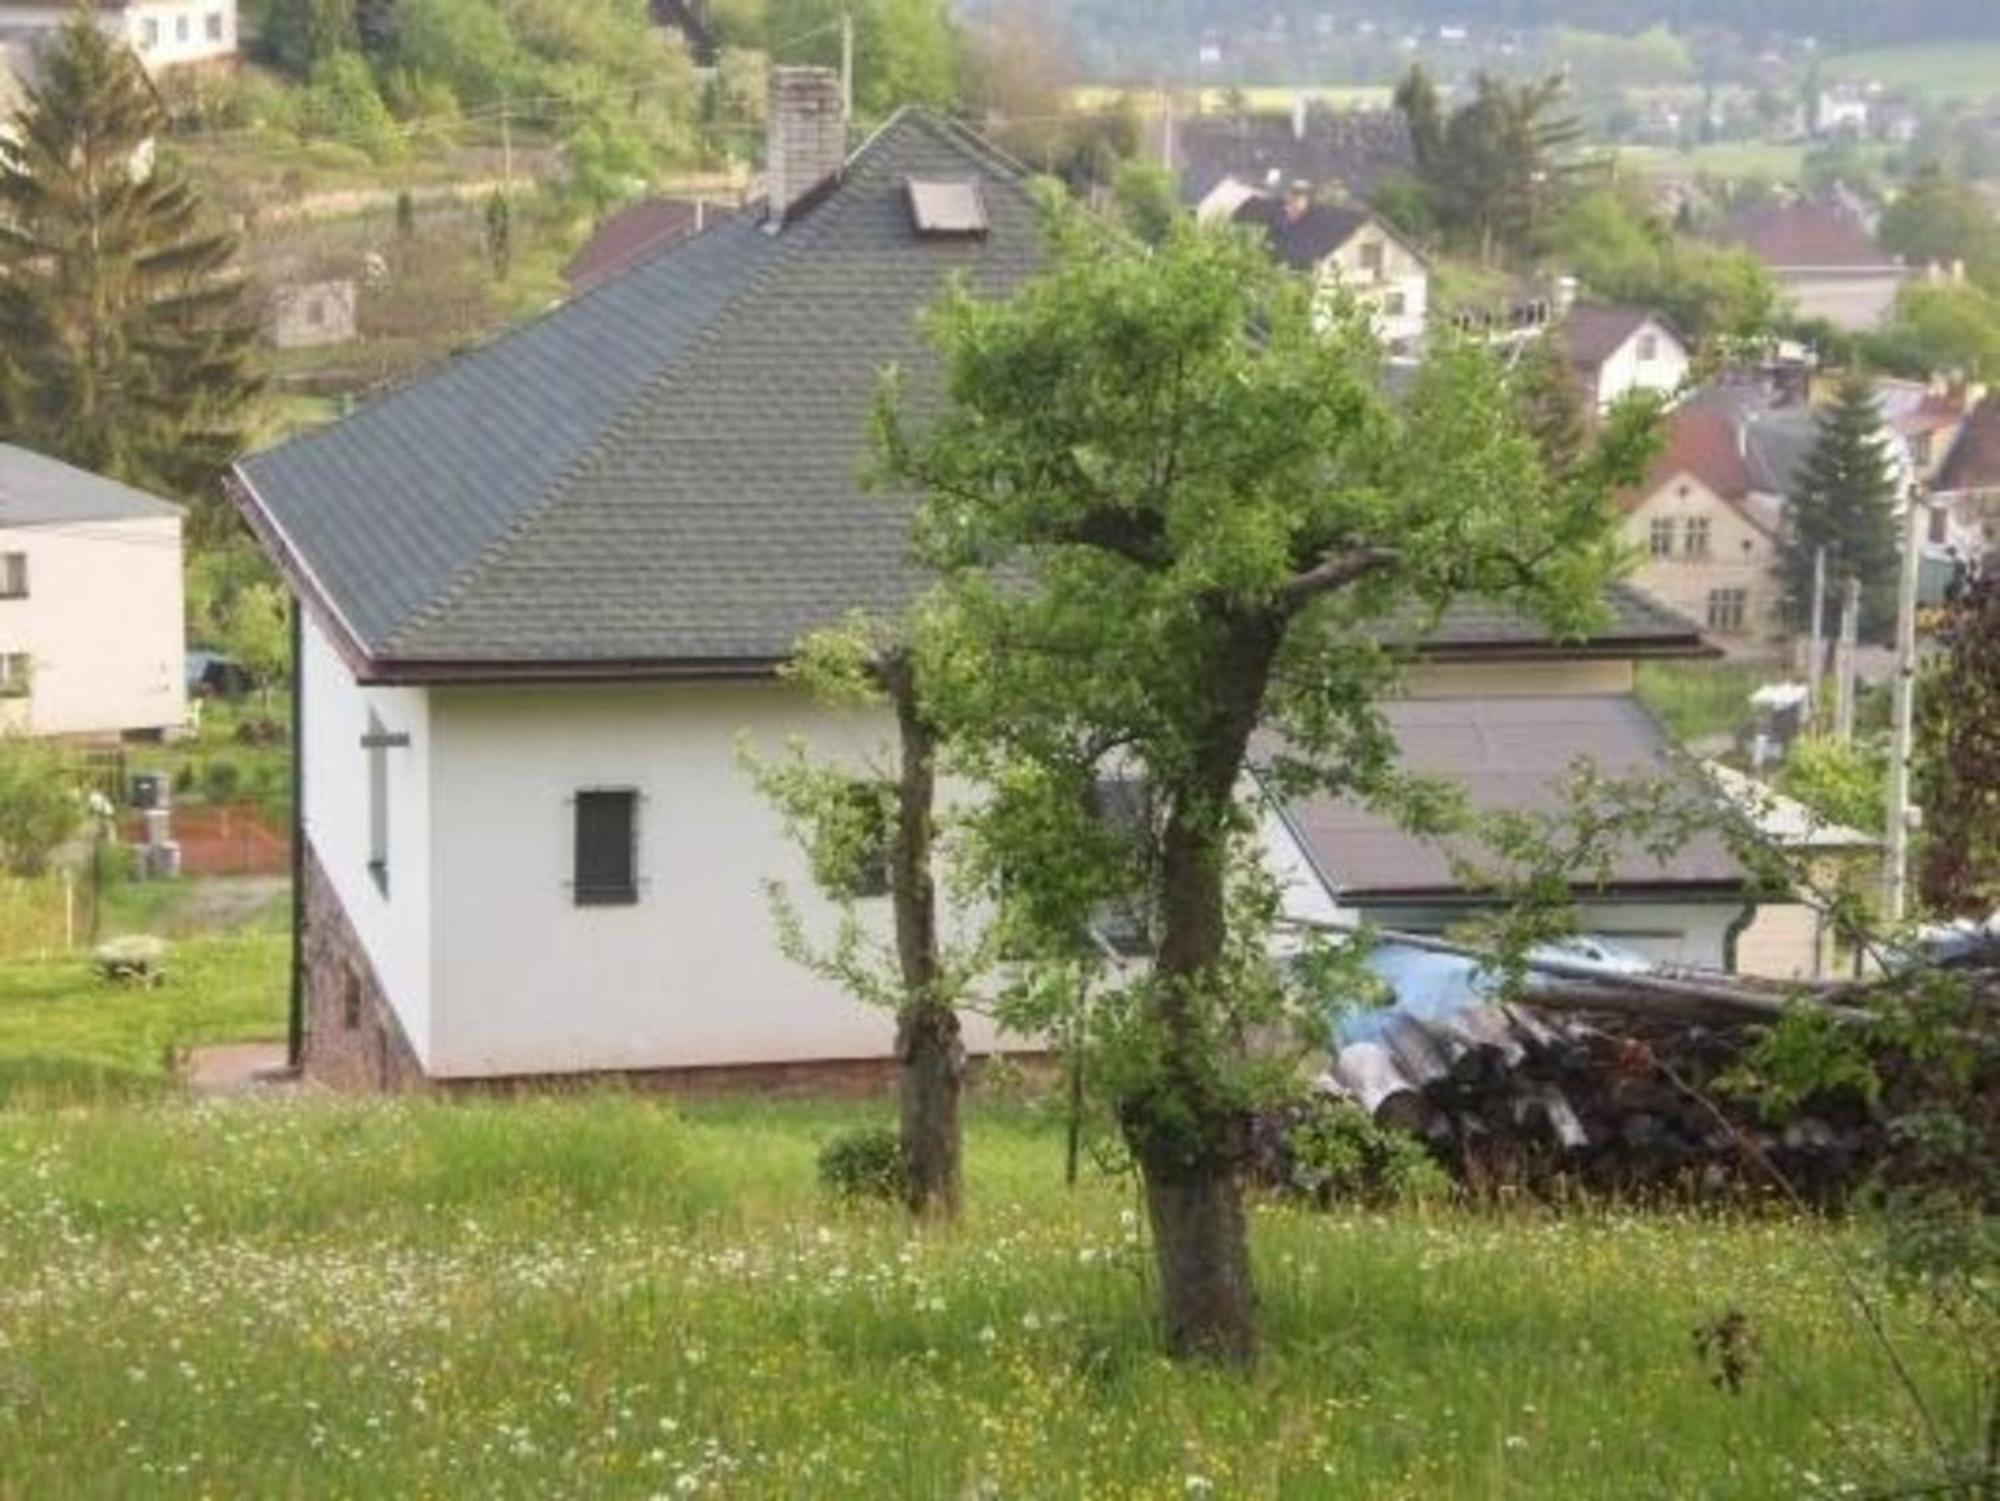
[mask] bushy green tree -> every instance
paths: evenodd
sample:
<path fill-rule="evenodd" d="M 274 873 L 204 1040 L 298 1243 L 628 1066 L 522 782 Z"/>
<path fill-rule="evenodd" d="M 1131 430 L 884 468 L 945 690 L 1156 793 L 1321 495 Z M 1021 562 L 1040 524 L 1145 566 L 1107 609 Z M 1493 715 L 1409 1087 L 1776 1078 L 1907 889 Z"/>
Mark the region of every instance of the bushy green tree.
<path fill-rule="evenodd" d="M 82 822 L 83 807 L 68 765 L 50 744 L 16 735 L 0 734 L 0 864 L 16 875 L 36 875 L 46 868 L 50 855 Z"/>
<path fill-rule="evenodd" d="M 1816 553 L 1825 548 L 1825 574 L 1830 592 L 1851 576 L 1863 585 L 1859 632 L 1870 641 L 1886 641 L 1894 626 L 1898 553 L 1895 482 L 1885 443 L 1881 413 L 1867 377 L 1853 371 L 1842 382 L 1834 400 L 1820 415 L 1816 439 L 1794 480 L 1785 509 L 1783 534 L 1777 568 L 1789 621 L 1798 630 L 1809 622 Z"/>
<path fill-rule="evenodd" d="M 1883 212 L 1877 233 L 1882 245 L 1914 265 L 1962 263 L 1973 280 L 1990 291 L 2000 295 L 2000 219 L 1976 189 L 1932 162 L 1920 167 Z"/>
<path fill-rule="evenodd" d="M 1634 200 L 1626 189 L 1608 185 L 1579 194 L 1560 211 L 1549 236 L 1550 248 L 1597 296 L 1659 310 L 1684 334 L 1700 343 L 1751 339 L 1768 332 L 1778 313 L 1777 286 L 1761 263 L 1740 249 L 1712 245 L 1680 233 Z"/>
<path fill-rule="evenodd" d="M 0 387 L 6 390 L 4 436 L 130 482 L 184 496 L 209 496 L 218 474 L 240 453 L 259 384 L 251 367 L 255 325 L 235 263 L 236 240 L 211 223 L 200 196 L 182 172 L 152 147 L 164 124 L 158 99 L 132 53 L 81 14 L 63 27 L 42 56 L 42 80 L 28 91 L 15 139 L 0 138 Z"/>
<path fill-rule="evenodd" d="M 301 109 L 301 125 L 307 133 L 330 138 L 359 149 L 379 164 L 397 161 L 407 155 L 408 142 L 381 96 L 373 70 L 358 53 L 350 51 L 329 55 L 313 65 Z"/>
<path fill-rule="evenodd" d="M 282 70 L 302 79 L 308 77 L 318 66 L 340 55 L 357 52 L 361 45 L 356 0 L 265 0 L 257 26 L 258 54 Z"/>
<path fill-rule="evenodd" d="M 767 0 L 764 47 L 775 65 L 810 63 L 836 67 L 840 60 L 840 20 L 844 11 L 853 17 L 855 110 L 863 120 L 880 120 L 904 104 L 925 104 L 948 109 L 958 103 L 961 80 L 961 46 L 951 7 L 942 0 Z"/>
<path fill-rule="evenodd" d="M 1941 659 L 1926 675 L 1917 698 L 1921 711 L 1918 798 L 1923 814 L 1918 880 L 1926 909 L 1939 915 L 1984 918 L 2000 907 L 2000 570 L 1989 566 L 1962 581 L 1947 607 L 1940 635 L 1945 647 Z"/>
<path fill-rule="evenodd" d="M 917 418 L 893 381 L 884 396 L 877 440 L 884 472 L 920 496 L 914 536 L 921 554 L 952 578 L 972 657 L 940 713 L 984 790 L 976 844 L 1006 931 L 1041 957 L 1001 1012 L 1019 1030 L 1090 1038 L 1090 1075 L 1107 1097 L 1143 1181 L 1168 1339 L 1175 1352 L 1243 1361 L 1256 1347 L 1241 1178 L 1249 1116 L 1293 1066 L 1252 1043 L 1310 1023 L 1298 989 L 1268 958 L 1277 889 L 1255 858 L 1254 815 L 1242 795 L 1253 734 L 1268 734 L 1267 774 L 1287 794 L 1313 788 L 1353 794 L 1428 828 L 1451 799 L 1401 776 L 1377 702 L 1398 676 L 1396 641 L 1460 597 L 1506 599 L 1561 634 L 1587 626 L 1618 555 L 1613 486 L 1635 479 L 1650 450 L 1651 414 L 1620 407 L 1566 477 L 1549 474 L 1492 354 L 1444 342 L 1401 399 L 1385 395 L 1365 313 L 1346 307 L 1328 328 L 1309 281 L 1281 270 L 1248 238 L 1179 222 L 1148 256 L 1074 210 L 1054 215 L 1054 268 L 1006 303 L 951 292 L 927 324 L 945 362 L 945 402 Z M 1109 909 L 1134 915 L 1148 957 L 1107 977 L 1099 1003 L 1079 1018 L 1073 985 L 1031 981 L 1073 972 L 1087 913 Z"/>
<path fill-rule="evenodd" d="M 1986 382 L 2000 380 L 2000 298 L 1976 285 L 1916 282 L 1901 288 L 1892 315 L 1882 327 L 1867 334 L 1862 342 L 1870 359 L 1898 372 L 1919 377 L 1951 372 Z"/>

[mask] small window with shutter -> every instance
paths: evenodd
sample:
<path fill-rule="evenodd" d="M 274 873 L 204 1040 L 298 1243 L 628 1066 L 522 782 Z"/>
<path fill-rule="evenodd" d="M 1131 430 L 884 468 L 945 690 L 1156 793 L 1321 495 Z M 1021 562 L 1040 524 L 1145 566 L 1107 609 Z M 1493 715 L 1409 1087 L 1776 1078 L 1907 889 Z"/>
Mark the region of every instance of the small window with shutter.
<path fill-rule="evenodd" d="M 631 789 L 597 789 L 578 792 L 574 800 L 575 824 L 573 893 L 576 906 L 631 905 L 638 901 L 636 862 L 636 816 L 638 793 Z"/>

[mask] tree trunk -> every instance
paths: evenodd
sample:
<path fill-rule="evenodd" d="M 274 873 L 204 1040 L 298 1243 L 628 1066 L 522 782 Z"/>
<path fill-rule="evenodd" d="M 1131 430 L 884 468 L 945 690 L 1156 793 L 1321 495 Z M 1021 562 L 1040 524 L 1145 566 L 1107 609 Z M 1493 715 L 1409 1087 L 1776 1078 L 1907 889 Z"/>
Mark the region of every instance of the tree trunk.
<path fill-rule="evenodd" d="M 1142 1175 L 1160 1280 L 1163 1322 L 1172 1354 L 1247 1365 L 1256 1352 L 1255 1297 L 1249 1267 L 1241 1173 L 1248 1126 L 1219 1076 L 1231 1060 L 1214 1054 L 1236 1044 L 1212 1025 L 1227 936 L 1226 908 L 1228 812 L 1282 633 L 1281 620 L 1261 615 L 1233 621 L 1208 667 L 1212 708 L 1187 784 L 1177 790 L 1162 837 L 1159 892 L 1160 934 L 1154 1019 L 1160 1029 L 1160 1078 L 1146 1094 L 1119 1102 L 1121 1122 Z"/>
<path fill-rule="evenodd" d="M 1161 1311 L 1169 1351 L 1177 1357 L 1209 1359 L 1232 1365 L 1248 1365 L 1256 1352 L 1255 1294 L 1249 1264 L 1241 1175 L 1246 1128 L 1231 1121 L 1217 1142 L 1189 1144 L 1159 1132 L 1137 1150 L 1161 1287 Z"/>
<path fill-rule="evenodd" d="M 936 732 L 923 715 L 914 672 L 906 656 L 895 654 L 881 664 L 881 679 L 896 709 L 899 739 L 899 774 L 891 888 L 904 1001 L 898 1019 L 897 1053 L 900 1065 L 900 1128 L 911 1211 L 924 1216 L 955 1217 L 961 1202 L 961 1102 L 965 1064 L 959 1019 L 939 992 L 940 972 L 933 873 Z"/>

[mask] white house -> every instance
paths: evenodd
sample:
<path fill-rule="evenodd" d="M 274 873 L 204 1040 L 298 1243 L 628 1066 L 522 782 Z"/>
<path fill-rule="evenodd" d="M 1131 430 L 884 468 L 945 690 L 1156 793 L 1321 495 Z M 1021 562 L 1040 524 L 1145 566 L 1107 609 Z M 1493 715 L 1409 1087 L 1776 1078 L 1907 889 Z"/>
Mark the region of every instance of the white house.
<path fill-rule="evenodd" d="M 1274 256 L 1292 269 L 1312 273 L 1328 295 L 1344 289 L 1370 310 L 1376 336 L 1393 349 L 1407 347 L 1422 337 L 1428 313 L 1429 265 L 1420 252 L 1378 215 L 1358 205 L 1314 203 L 1304 185 L 1295 185 L 1282 196 L 1254 193 L 1239 200 L 1229 212 L 1229 221 L 1263 228 Z"/>
<path fill-rule="evenodd" d="M 150 73 L 187 64 L 216 62 L 235 58 L 238 51 L 238 0 L 94 0 L 94 11 L 103 30 L 130 46 Z M 57 30 L 74 13 L 75 5 L 44 0 L 0 0 L 0 32 L 40 36 Z"/>
<path fill-rule="evenodd" d="M 1670 397 L 1681 390 L 1688 378 L 1693 357 L 1687 343 L 1660 315 L 1643 308 L 1577 302 L 1562 315 L 1562 336 L 1570 367 L 1587 398 L 1601 411 L 1635 390 Z"/>
<path fill-rule="evenodd" d="M 826 709 L 775 674 L 802 633 L 856 608 L 895 609 L 911 592 L 902 513 L 858 488 L 867 410 L 885 364 L 930 371 L 917 316 L 955 273 L 989 295 L 1015 288 L 1041 264 L 1038 217 L 1019 170 L 947 120 L 906 110 L 843 159 L 837 83 L 820 69 L 777 70 L 768 202 L 681 240 L 526 326 L 316 432 L 239 465 L 235 497 L 300 600 L 303 1065 L 314 1076 L 355 1086 L 619 1070 L 686 1081 L 880 1076 L 891 1056 L 891 1019 L 844 998 L 779 954 L 762 883 L 785 880 L 814 919 L 806 865 L 737 764 L 739 735 L 773 749 L 795 734 L 859 758 L 891 738 L 884 717 Z M 1700 653 L 1691 627 L 1620 593 L 1602 640 L 1560 647 L 1505 613 L 1459 611 L 1427 646 L 1417 691 L 1625 692 L 1634 655 Z M 1007 1043 L 973 1019 L 967 1042 L 977 1052 Z"/>
<path fill-rule="evenodd" d="M 180 726 L 185 717 L 181 511 L 165 501 L 21 448 L 0 444 L 0 731 L 39 735 L 94 736 L 160 732 Z"/>

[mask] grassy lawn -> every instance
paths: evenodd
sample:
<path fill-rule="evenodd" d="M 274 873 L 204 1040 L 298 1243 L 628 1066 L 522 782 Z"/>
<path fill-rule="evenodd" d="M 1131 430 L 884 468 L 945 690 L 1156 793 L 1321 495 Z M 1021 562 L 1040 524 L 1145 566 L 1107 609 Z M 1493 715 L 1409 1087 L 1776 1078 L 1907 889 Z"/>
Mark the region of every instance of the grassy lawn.
<path fill-rule="evenodd" d="M 151 989 L 100 980 L 84 955 L 0 963 L 0 1108 L 155 1095 L 168 1088 L 171 1055 L 199 1043 L 273 1039 L 284 1035 L 289 937 L 285 903 L 266 894 L 255 904 L 233 900 L 224 907 L 227 931 L 209 931 L 170 942 L 167 979 Z M 229 882 L 145 883 L 112 892 L 103 932 L 174 932 L 212 925 L 204 906 L 221 902 Z"/>
<path fill-rule="evenodd" d="M 1911 90 L 1935 98 L 1957 97 L 1976 100 L 2000 97 L 2000 41 L 1959 40 L 1883 48 L 1828 57 L 1824 71 L 1829 78 L 1879 81 L 1890 88 Z"/>
<path fill-rule="evenodd" d="M 1640 664 L 1637 671 L 1637 693 L 1641 700 L 1680 743 L 1716 734 L 1733 734 L 1748 724 L 1751 717 L 1748 695 L 1764 683 L 1783 676 L 1776 666 L 1714 661 L 1665 664 Z"/>
<path fill-rule="evenodd" d="M 831 1209 L 815 1191 L 812 1158 L 828 1133 L 884 1108 L 741 1104 L 687 1109 L 610 1096 L 454 1105 L 259 1101 L 0 1114 L 0 1496 L 1455 1497 L 1792 1497 L 1895 1484 L 1920 1440 L 1877 1352 L 1846 1306 L 1817 1228 L 1633 1215 L 1312 1214 L 1265 1206 L 1253 1227 L 1269 1349 L 1253 1376 L 1174 1368 L 1158 1356 L 1145 1317 L 1144 1254 L 1129 1184 L 1102 1178 L 1063 1190 L 1057 1125 L 1022 1106 L 981 1105 L 971 1119 L 968 1223 L 957 1233 L 910 1234 L 890 1215 Z M 1962 1405 L 1955 1347 L 1916 1305 L 1887 1300 L 1888 1328 L 1936 1399 Z M 1735 1395 L 1707 1379 L 1691 1331 L 1733 1308 L 1750 1320 L 1753 1365 Z"/>

